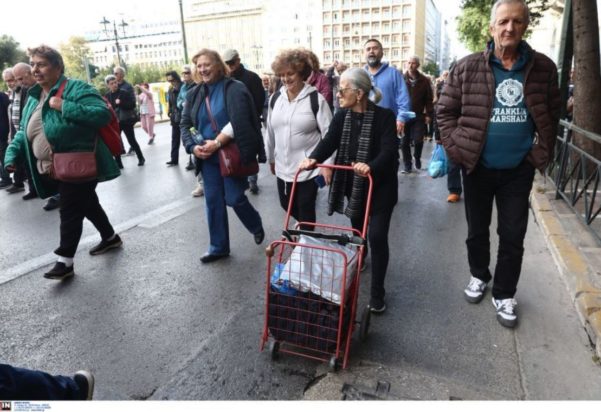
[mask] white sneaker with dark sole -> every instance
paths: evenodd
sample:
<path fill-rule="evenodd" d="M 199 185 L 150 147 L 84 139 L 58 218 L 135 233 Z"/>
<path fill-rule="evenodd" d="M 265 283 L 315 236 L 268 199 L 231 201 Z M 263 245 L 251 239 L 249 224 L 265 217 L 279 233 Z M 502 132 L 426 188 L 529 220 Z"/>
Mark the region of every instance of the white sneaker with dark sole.
<path fill-rule="evenodd" d="M 488 284 L 479 279 L 472 276 L 468 285 L 464 290 L 464 296 L 467 301 L 471 303 L 479 303 L 483 298 Z"/>
<path fill-rule="evenodd" d="M 510 328 L 514 328 L 517 324 L 517 315 L 516 311 L 517 301 L 512 298 L 499 300 L 492 298 L 492 302 L 495 307 L 497 316 L 496 316 L 499 323 L 505 327 Z"/>

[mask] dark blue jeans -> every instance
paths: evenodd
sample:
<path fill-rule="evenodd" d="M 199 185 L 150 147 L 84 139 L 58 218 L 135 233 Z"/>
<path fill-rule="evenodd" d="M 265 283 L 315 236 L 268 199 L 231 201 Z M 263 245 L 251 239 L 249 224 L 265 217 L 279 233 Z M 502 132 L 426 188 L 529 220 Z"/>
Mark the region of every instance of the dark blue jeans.
<path fill-rule="evenodd" d="M 179 159 L 179 155 L 181 143 L 181 132 L 179 123 L 171 125 L 172 129 L 172 133 L 171 138 L 172 138 L 171 151 L 170 157 L 172 163 L 178 164 Z"/>
<path fill-rule="evenodd" d="M 247 230 L 252 234 L 256 234 L 262 230 L 262 221 L 260 216 L 249 201 L 244 191 L 248 188 L 248 181 L 246 177 L 221 177 L 218 158 L 216 154 L 200 163 L 204 183 L 205 201 L 205 207 L 209 229 L 210 243 L 208 253 L 222 255 L 230 253 L 229 232 L 227 206 L 233 207 L 234 211 Z"/>
<path fill-rule="evenodd" d="M 12 366 L 4 364 L 0 364 L 0 399 L 5 400 L 81 400 L 84 396 L 75 382 L 71 377 L 61 376 L 53 376 L 44 372 L 12 367 Z"/>
<path fill-rule="evenodd" d="M 490 258 L 490 247 L 489 230 L 494 200 L 497 208 L 497 232 L 499 236 L 499 246 L 492 290 L 492 294 L 495 299 L 503 299 L 512 298 L 515 294 L 520 275 L 524 250 L 523 244 L 527 229 L 529 197 L 533 182 L 535 168 L 525 159 L 520 165 L 512 169 L 488 169 L 479 164 L 469 176 L 462 169 L 465 198 L 465 208 L 468 227 L 468 236 L 466 241 L 470 271 L 473 276 L 487 283 L 492 277 L 489 270 Z"/>

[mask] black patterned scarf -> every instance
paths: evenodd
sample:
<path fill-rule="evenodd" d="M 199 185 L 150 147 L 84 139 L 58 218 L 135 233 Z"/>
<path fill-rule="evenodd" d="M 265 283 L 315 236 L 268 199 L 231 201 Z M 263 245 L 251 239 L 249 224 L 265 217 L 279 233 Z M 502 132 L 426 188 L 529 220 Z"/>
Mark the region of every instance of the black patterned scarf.
<path fill-rule="evenodd" d="M 335 212 L 343 214 L 350 218 L 359 218 L 363 216 L 367 184 L 367 179 L 351 172 L 337 170 L 334 173 L 329 195 L 328 204 L 328 215 L 332 215 Z M 374 102 L 368 101 L 367 109 L 364 113 L 361 129 L 358 142 L 358 149 L 355 158 L 355 162 L 367 163 L 369 159 L 371 143 L 371 137 L 375 106 Z M 336 159 L 336 165 L 351 165 L 351 156 L 349 149 L 351 136 L 352 118 L 351 110 L 348 110 L 345 116 L 341 138 Z M 347 179 L 352 179 L 352 188 L 350 197 L 346 208 L 344 208 L 344 202 L 347 185 Z"/>

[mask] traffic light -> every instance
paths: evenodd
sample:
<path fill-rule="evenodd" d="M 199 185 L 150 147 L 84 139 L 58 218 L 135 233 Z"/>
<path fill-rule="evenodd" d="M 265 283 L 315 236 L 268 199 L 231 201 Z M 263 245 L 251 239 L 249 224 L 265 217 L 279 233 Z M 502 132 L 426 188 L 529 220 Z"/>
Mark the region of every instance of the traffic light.
<path fill-rule="evenodd" d="M 90 79 L 93 79 L 98 76 L 100 72 L 100 68 L 97 66 L 93 64 L 88 64 L 89 75 Z"/>

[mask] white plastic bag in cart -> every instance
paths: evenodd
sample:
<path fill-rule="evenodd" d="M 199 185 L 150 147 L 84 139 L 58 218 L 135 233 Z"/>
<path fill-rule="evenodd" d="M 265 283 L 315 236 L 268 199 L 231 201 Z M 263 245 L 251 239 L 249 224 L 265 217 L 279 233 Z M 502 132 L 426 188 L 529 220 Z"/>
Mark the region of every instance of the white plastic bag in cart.
<path fill-rule="evenodd" d="M 356 274 L 358 254 L 358 247 L 351 245 L 341 245 L 333 241 L 314 238 L 306 235 L 301 235 L 297 245 L 292 252 L 281 273 L 280 279 L 289 281 L 291 286 L 302 292 L 310 291 L 335 304 L 340 304 L 344 272 L 346 271 L 345 290 L 346 292 Z M 310 247 L 309 246 L 325 247 L 337 250 L 342 253 Z M 344 261 L 346 255 L 346 267 Z"/>

